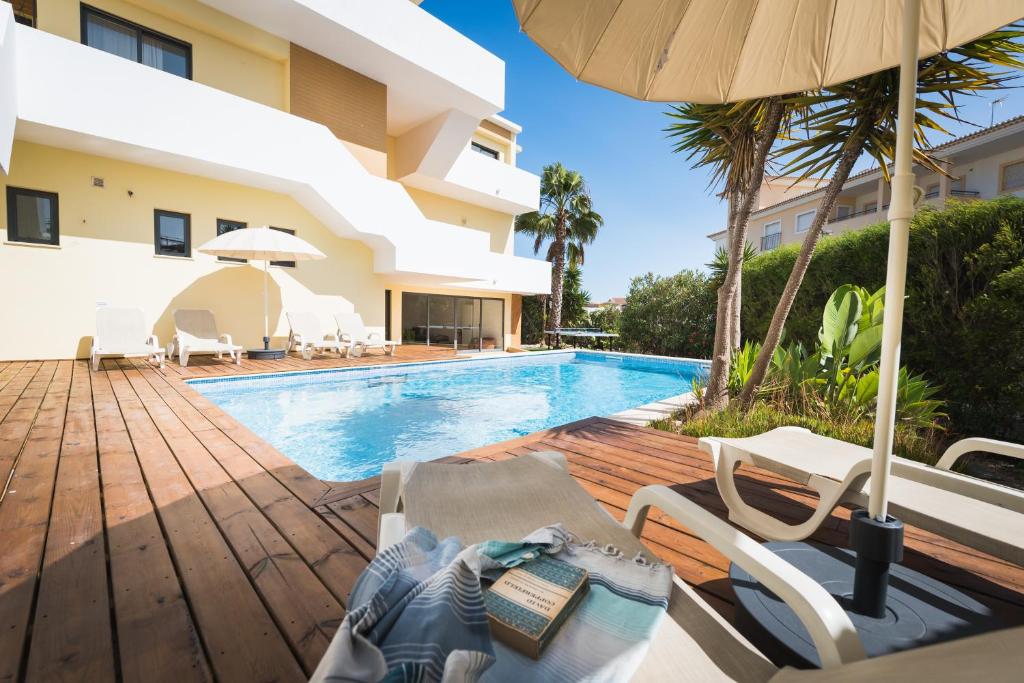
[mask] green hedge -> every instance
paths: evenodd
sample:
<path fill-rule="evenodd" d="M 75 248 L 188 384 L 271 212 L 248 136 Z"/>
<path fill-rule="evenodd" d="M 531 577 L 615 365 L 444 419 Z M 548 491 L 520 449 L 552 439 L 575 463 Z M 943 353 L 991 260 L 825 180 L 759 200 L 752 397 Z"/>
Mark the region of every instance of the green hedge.
<path fill-rule="evenodd" d="M 903 339 L 903 362 L 915 372 L 923 372 L 931 382 L 944 386 L 940 396 L 948 402 L 953 429 L 959 433 L 1024 441 L 1024 199 L 1005 197 L 994 200 L 954 203 L 944 211 L 923 208 L 912 222 Z M 812 341 L 819 327 L 822 307 L 835 287 L 850 282 L 872 290 L 884 284 L 888 241 L 888 223 L 821 241 L 787 323 L 786 340 Z M 762 340 L 799 248 L 793 245 L 760 255 L 746 263 L 743 276 L 743 337 Z"/>

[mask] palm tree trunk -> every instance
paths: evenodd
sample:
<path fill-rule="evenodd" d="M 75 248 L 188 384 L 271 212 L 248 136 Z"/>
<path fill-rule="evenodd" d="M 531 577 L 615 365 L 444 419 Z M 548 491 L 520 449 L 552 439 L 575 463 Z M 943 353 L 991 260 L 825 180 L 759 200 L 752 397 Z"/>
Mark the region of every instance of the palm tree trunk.
<path fill-rule="evenodd" d="M 748 222 L 758 190 L 763 180 L 767 158 L 778 133 L 784 111 L 781 98 L 775 96 L 769 100 L 765 113 L 765 120 L 757 141 L 751 174 L 746 187 L 742 189 L 741 200 L 735 210 L 735 226 L 733 238 L 729 245 L 729 261 L 725 280 L 720 289 L 716 318 L 716 327 L 712 366 L 707 390 L 705 407 L 712 410 L 720 410 L 728 404 L 728 375 L 731 363 L 732 319 L 733 308 L 739 288 L 739 280 Z"/>
<path fill-rule="evenodd" d="M 740 346 L 741 342 L 741 322 L 740 318 L 742 299 L 742 265 L 741 267 L 741 275 L 730 315 L 730 340 L 731 352 L 735 353 Z M 728 231 L 730 243 L 734 239 L 735 227 L 736 200 L 735 193 L 730 193 L 728 201 Z"/>
<path fill-rule="evenodd" d="M 552 263 L 551 296 L 551 302 L 550 329 L 555 330 L 561 326 L 561 322 L 565 269 L 565 245 L 564 228 L 557 228 L 553 251 L 555 257 Z M 555 338 L 555 345 L 560 347 L 560 338 L 556 333 Z"/>
<path fill-rule="evenodd" d="M 750 376 L 743 388 L 738 401 L 746 407 L 752 403 L 757 390 L 764 381 L 769 364 L 781 339 L 785 324 L 826 223 L 857 159 L 863 151 L 864 138 L 853 140 L 841 156 L 835 172 L 822 198 L 813 222 L 805 239 L 774 313 L 764 341 Z"/>

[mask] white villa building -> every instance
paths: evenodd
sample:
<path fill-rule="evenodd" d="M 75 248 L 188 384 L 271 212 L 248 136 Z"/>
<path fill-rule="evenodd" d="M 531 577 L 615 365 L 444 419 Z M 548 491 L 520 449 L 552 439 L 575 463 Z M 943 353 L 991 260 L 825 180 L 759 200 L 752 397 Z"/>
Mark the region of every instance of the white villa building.
<path fill-rule="evenodd" d="M 313 311 L 327 324 L 335 311 L 357 311 L 370 326 L 405 343 L 506 347 L 518 344 L 522 295 L 548 291 L 549 264 L 513 255 L 513 217 L 538 208 L 539 177 L 515 167 L 520 127 L 498 115 L 505 105 L 505 63 L 408 0 L 88 0 L 17 0 L 0 4 L 0 164 L 3 174 L 0 283 L 6 293 L 0 312 L 0 360 L 85 357 L 98 305 L 141 306 L 163 344 L 172 333 L 171 315 L 176 308 L 208 308 L 241 345 L 256 345 L 262 336 L 262 275 L 255 267 L 198 253 L 197 247 L 224 231 L 267 225 L 293 232 L 328 255 L 323 261 L 272 263 L 271 328 L 278 346 L 287 335 L 286 310 Z"/>
<path fill-rule="evenodd" d="M 945 165 L 951 177 L 915 166 L 917 185 L 924 190 L 923 204 L 943 207 L 949 199 L 964 200 L 992 198 L 1009 193 L 1024 193 L 1024 117 L 1016 117 L 936 146 L 931 153 Z M 813 180 L 792 186 L 792 180 L 773 178 L 766 182 L 767 191 L 763 188 L 758 208 L 751 214 L 747 239 L 759 251 L 768 251 L 779 246 L 801 242 L 813 220 L 825 186 L 824 180 Z M 826 228 L 826 233 L 836 235 L 885 221 L 890 192 L 879 168 L 875 168 L 851 176 L 845 185 Z M 727 245 L 727 231 L 722 230 L 708 235 L 718 248 Z"/>

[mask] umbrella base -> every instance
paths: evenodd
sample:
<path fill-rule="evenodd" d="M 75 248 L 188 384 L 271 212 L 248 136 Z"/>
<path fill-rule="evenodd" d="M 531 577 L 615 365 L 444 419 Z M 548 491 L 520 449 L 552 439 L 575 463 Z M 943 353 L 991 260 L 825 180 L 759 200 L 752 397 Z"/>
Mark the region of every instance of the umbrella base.
<path fill-rule="evenodd" d="M 279 360 L 285 358 L 286 354 L 286 349 L 281 348 L 275 349 L 256 348 L 256 349 L 247 349 L 247 357 L 251 360 Z"/>
<path fill-rule="evenodd" d="M 771 542 L 764 545 L 826 588 L 846 610 L 855 626 L 868 657 L 872 657 L 998 629 L 1002 626 L 987 607 L 957 590 L 898 564 L 891 565 L 889 587 L 885 613 L 880 619 L 853 612 L 852 602 L 856 556 L 851 550 L 799 542 Z M 731 564 L 730 579 L 736 595 L 736 626 L 749 640 L 777 664 L 808 668 L 820 666 L 817 652 L 809 635 L 791 609 L 740 567 Z"/>

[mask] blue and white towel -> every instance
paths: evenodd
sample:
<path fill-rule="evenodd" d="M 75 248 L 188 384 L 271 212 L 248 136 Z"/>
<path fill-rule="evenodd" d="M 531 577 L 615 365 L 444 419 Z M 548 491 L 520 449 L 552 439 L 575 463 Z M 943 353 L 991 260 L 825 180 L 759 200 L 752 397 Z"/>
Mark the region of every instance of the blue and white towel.
<path fill-rule="evenodd" d="M 639 665 L 667 607 L 672 584 L 672 567 L 623 557 L 615 548 L 578 543 L 558 524 L 535 531 L 520 542 L 487 541 L 464 549 L 455 537 L 438 541 L 427 529 L 415 528 L 401 542 L 380 553 L 360 576 L 350 596 L 349 611 L 312 678 L 314 682 L 399 681 L 627 681 Z M 590 591 L 570 618 L 566 621 L 539 660 L 532 659 L 491 640 L 480 578 L 495 578 L 505 570 L 536 557 L 541 552 L 588 570 Z"/>

